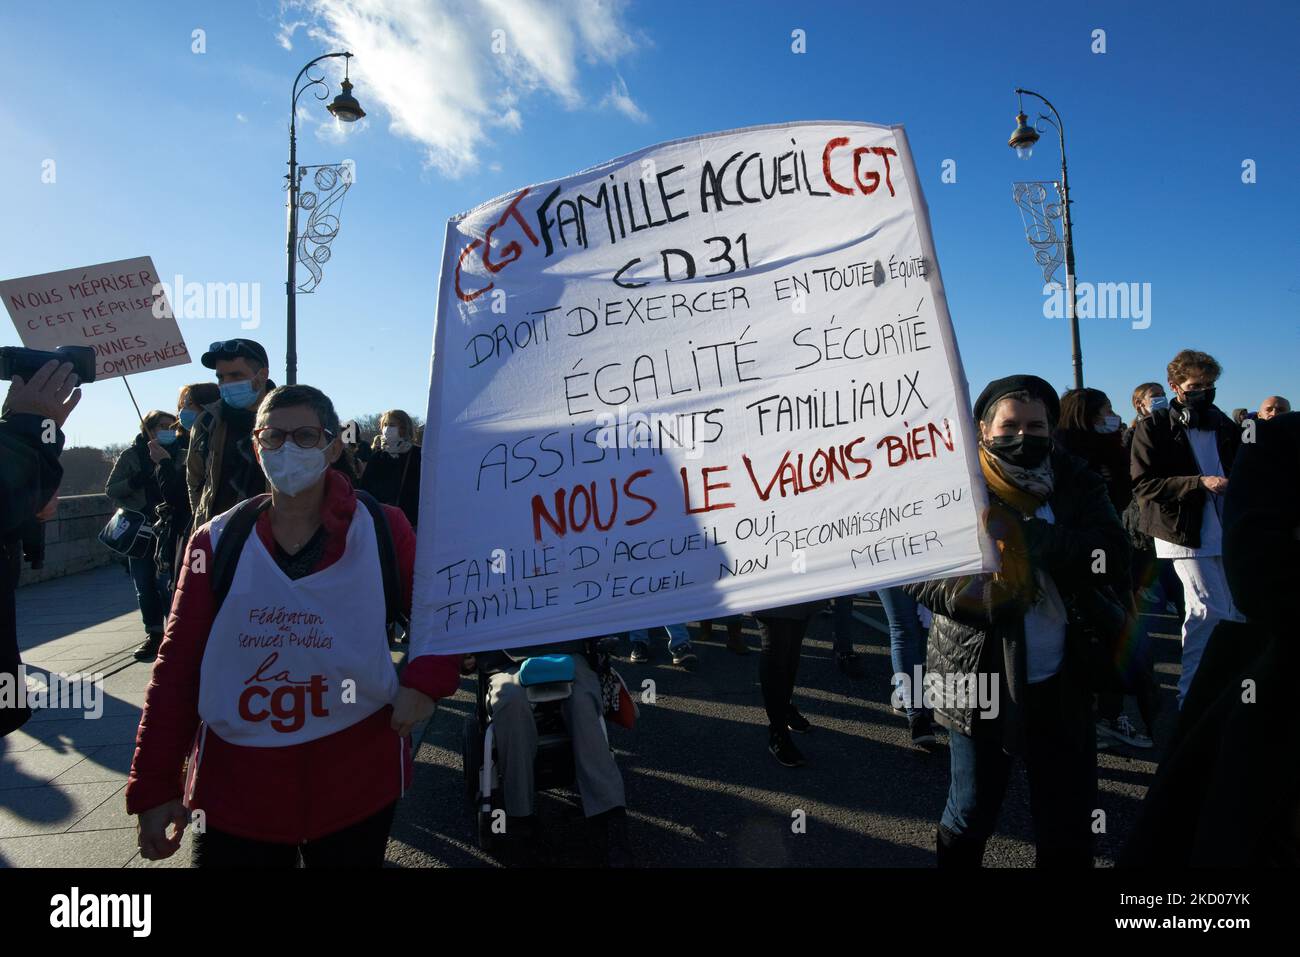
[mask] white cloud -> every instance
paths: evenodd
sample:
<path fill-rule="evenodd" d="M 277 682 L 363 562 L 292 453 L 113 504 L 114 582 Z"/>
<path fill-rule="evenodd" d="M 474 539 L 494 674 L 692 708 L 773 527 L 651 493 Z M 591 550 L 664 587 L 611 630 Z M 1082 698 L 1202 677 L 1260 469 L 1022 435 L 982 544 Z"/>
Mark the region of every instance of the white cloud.
<path fill-rule="evenodd" d="M 243 123 L 247 123 L 247 117 L 242 113 L 236 113 L 235 117 L 238 122 Z"/>
<path fill-rule="evenodd" d="M 475 168 L 491 128 L 521 129 L 526 98 L 533 94 L 549 94 L 566 108 L 577 109 L 587 103 L 583 93 L 583 66 L 609 66 L 640 45 L 623 23 L 623 0 L 332 0 L 289 0 L 282 13 L 292 10 L 311 18 L 306 32 L 325 49 L 347 49 L 356 55 L 350 67 L 357 97 L 369 113 L 380 107 L 389 115 L 390 131 L 424 145 L 427 163 L 453 178 Z M 620 79 L 602 101 L 637 121 L 646 119 Z M 281 23 L 280 43 L 285 46 L 304 22 Z"/>
<path fill-rule="evenodd" d="M 637 122 L 646 122 L 649 118 L 631 98 L 626 83 L 620 75 L 613 84 L 609 92 L 601 102 L 601 106 L 610 106 Z"/>
<path fill-rule="evenodd" d="M 612 16 L 610 0 L 571 0 L 577 24 L 589 50 L 595 51 L 594 59 L 612 62 L 619 57 L 632 52 L 637 47 L 637 42 L 620 23 L 618 14 L 621 10 L 622 4 L 614 0 Z"/>
<path fill-rule="evenodd" d="M 292 39 L 295 32 L 300 28 L 307 25 L 305 21 L 298 20 L 292 22 L 284 23 L 282 22 L 277 33 L 277 42 L 286 50 L 292 50 L 293 46 Z"/>

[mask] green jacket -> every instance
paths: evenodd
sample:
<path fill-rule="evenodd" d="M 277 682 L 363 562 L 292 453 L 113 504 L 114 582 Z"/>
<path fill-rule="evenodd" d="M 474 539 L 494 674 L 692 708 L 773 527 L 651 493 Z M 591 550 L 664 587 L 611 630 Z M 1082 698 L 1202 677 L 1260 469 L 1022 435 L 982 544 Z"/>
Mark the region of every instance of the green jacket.
<path fill-rule="evenodd" d="M 105 486 L 105 493 L 116 506 L 144 513 L 149 522 L 155 521 L 153 510 L 162 498 L 154 473 L 153 465 L 147 450 L 147 441 L 143 435 L 138 435 L 133 443 L 118 456 Z"/>

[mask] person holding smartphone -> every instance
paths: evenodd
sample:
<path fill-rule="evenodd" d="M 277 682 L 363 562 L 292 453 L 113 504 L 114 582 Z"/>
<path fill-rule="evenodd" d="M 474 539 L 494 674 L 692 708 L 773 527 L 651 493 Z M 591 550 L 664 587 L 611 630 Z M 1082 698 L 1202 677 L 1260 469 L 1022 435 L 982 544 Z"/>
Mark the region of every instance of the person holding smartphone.
<path fill-rule="evenodd" d="M 61 428 L 81 398 L 78 378 L 71 363 L 52 360 L 42 365 L 27 379 L 15 373 L 0 412 L 0 684 L 16 688 L 23 679 L 17 637 L 15 594 L 21 570 L 23 531 L 54 503 L 63 472 L 59 460 L 65 438 Z M 0 696 L 0 738 L 22 726 L 31 717 L 31 711 L 14 696 Z"/>

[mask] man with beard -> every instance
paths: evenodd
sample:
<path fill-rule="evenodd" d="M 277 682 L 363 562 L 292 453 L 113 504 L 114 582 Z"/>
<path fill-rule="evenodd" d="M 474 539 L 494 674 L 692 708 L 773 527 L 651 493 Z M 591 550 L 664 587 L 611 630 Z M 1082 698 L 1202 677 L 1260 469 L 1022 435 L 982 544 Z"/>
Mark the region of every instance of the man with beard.
<path fill-rule="evenodd" d="M 248 498 L 266 491 L 265 481 L 253 450 L 252 429 L 258 403 L 276 386 L 269 378 L 267 353 L 262 345 L 251 339 L 239 338 L 213 343 L 201 358 L 203 365 L 215 371 L 221 399 L 204 407 L 191 431 L 186 463 L 186 477 L 194 529 L 199 527 Z"/>

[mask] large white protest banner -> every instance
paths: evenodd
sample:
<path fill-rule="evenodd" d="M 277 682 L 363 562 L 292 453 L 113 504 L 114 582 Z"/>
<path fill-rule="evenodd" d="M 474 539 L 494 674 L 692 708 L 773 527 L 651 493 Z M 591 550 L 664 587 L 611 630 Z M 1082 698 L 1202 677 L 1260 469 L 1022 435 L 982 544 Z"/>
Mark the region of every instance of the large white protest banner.
<path fill-rule="evenodd" d="M 425 438 L 413 618 L 413 654 L 522 646 L 767 608 L 905 582 L 992 569 L 997 564 L 979 519 L 986 495 L 976 456 L 967 387 L 950 324 L 920 186 L 902 128 L 850 122 L 811 122 L 739 130 L 662 144 L 566 178 L 503 196 L 449 221 L 443 257 Z"/>
<path fill-rule="evenodd" d="M 149 256 L 1 281 L 0 294 L 25 347 L 50 351 L 62 345 L 93 346 L 96 354 L 96 381 L 190 363 L 191 358 Z"/>

